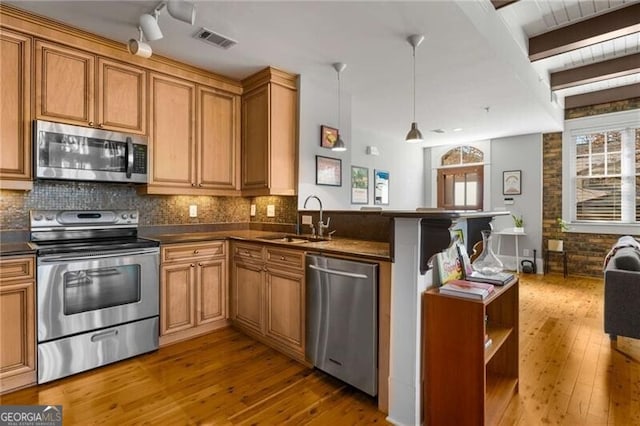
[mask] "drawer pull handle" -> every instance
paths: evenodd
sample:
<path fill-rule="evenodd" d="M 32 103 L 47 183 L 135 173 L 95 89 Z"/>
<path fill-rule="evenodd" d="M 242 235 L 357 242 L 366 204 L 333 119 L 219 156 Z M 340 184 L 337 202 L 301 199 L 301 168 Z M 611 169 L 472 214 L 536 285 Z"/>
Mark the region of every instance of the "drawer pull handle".
<path fill-rule="evenodd" d="M 190 264 L 190 267 L 193 268 L 195 267 L 195 264 Z"/>
<path fill-rule="evenodd" d="M 94 334 L 90 337 L 91 342 L 96 342 L 110 337 L 114 337 L 118 335 L 118 331 L 117 329 L 113 329 L 111 330 L 110 330 Z"/>
<path fill-rule="evenodd" d="M 280 259 L 280 260 L 285 261 L 286 259 L 286 257 L 285 256 L 281 256 Z"/>
<path fill-rule="evenodd" d="M 195 251 L 192 253 L 197 254 L 199 253 L 199 250 L 193 250 Z"/>

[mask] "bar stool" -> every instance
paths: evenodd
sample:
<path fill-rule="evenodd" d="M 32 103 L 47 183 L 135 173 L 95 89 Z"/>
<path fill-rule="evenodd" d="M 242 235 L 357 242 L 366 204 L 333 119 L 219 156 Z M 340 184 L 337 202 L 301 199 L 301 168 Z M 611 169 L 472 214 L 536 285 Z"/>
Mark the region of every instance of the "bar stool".
<path fill-rule="evenodd" d="M 554 251 L 546 250 L 545 252 L 545 256 L 544 271 L 546 275 L 549 271 L 549 255 L 551 254 L 560 255 L 562 256 L 563 266 L 563 275 L 566 279 L 567 275 L 567 252 L 563 250 L 564 251 Z"/>

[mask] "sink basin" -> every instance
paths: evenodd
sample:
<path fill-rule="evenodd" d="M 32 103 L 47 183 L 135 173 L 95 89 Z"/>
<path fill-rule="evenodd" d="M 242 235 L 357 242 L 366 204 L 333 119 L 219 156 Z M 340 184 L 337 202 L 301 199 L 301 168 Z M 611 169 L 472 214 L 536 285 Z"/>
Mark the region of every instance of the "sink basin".
<path fill-rule="evenodd" d="M 280 235 L 268 236 L 257 238 L 260 240 L 265 240 L 269 241 L 278 242 L 298 244 L 302 244 L 312 242 L 316 242 L 327 241 L 327 239 L 319 237 L 308 236 L 302 235 L 284 235 Z"/>

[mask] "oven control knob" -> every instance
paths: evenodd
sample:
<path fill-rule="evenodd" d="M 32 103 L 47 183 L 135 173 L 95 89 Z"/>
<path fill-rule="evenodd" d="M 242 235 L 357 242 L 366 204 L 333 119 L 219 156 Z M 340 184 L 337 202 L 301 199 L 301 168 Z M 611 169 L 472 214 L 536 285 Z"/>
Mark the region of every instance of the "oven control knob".
<path fill-rule="evenodd" d="M 46 218 L 46 220 L 51 221 L 55 218 L 54 217 L 53 215 L 47 215 Z"/>
<path fill-rule="evenodd" d="M 136 218 L 136 214 L 134 213 L 132 213 L 128 216 L 132 219 L 135 219 Z"/>
<path fill-rule="evenodd" d="M 36 215 L 32 218 L 36 221 L 39 221 L 43 219 L 43 216 L 41 215 Z"/>
<path fill-rule="evenodd" d="M 128 217 L 129 216 L 125 213 L 124 212 L 121 216 L 123 220 L 124 219 L 126 220 Z"/>

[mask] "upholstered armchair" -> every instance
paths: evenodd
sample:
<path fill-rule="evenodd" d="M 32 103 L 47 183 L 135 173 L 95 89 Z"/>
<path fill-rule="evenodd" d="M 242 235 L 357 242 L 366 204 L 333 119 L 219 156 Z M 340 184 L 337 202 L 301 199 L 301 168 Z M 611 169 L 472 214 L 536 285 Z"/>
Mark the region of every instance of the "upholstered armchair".
<path fill-rule="evenodd" d="M 617 343 L 617 336 L 621 336 L 640 339 L 640 243 L 631 237 L 621 237 L 607 257 L 604 273 L 604 329 L 610 336 L 612 346 L 615 347 Z"/>

